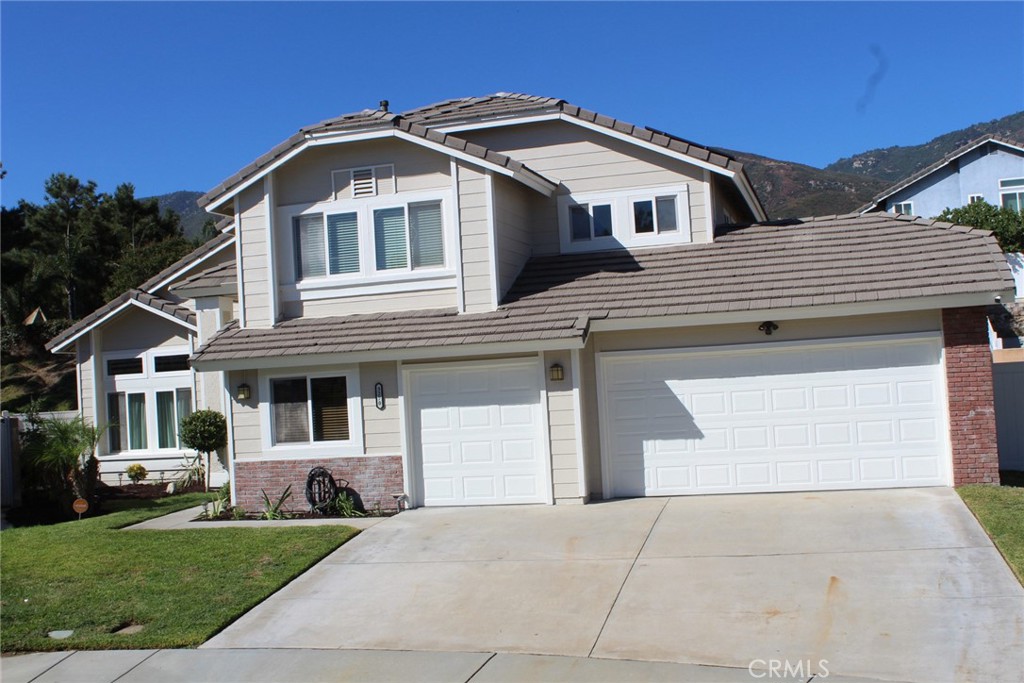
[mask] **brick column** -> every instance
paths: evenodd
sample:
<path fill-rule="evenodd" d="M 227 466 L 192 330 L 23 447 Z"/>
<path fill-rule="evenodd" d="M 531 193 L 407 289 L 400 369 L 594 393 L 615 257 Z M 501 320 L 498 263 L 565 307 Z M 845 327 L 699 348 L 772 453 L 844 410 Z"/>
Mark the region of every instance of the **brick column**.
<path fill-rule="evenodd" d="M 999 483 L 998 460 L 991 360 L 984 306 L 942 309 L 942 323 L 945 358 L 946 381 L 949 410 L 949 423 L 952 451 L 954 484 L 983 483 Z"/>

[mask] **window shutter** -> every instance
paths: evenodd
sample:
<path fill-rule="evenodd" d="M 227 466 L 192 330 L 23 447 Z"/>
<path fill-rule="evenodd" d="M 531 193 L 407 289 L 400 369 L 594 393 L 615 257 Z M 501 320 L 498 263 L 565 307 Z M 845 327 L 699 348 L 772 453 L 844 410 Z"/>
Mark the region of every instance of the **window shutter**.
<path fill-rule="evenodd" d="M 358 224 L 357 214 L 353 213 L 337 214 L 327 216 L 327 224 L 329 259 L 329 270 L 331 274 L 354 273 L 360 270 L 359 259 Z"/>
<path fill-rule="evenodd" d="M 323 441 L 349 440 L 350 436 L 347 398 L 347 383 L 345 377 L 326 377 L 310 379 L 313 416 L 313 441 Z"/>
<path fill-rule="evenodd" d="M 309 442 L 307 403 L 307 389 L 305 377 L 295 379 L 274 380 L 271 385 L 271 397 L 274 429 L 275 443 Z"/>
<path fill-rule="evenodd" d="M 406 239 L 405 210 L 402 206 L 397 208 L 379 209 L 374 211 L 375 250 L 376 254 L 376 270 L 382 270 L 407 267 L 407 261 Z"/>
<path fill-rule="evenodd" d="M 443 225 L 440 201 L 430 203 L 409 205 L 410 234 L 413 268 L 436 266 L 444 266 Z"/>
<path fill-rule="evenodd" d="M 294 224 L 294 238 L 296 279 L 300 280 L 309 277 L 320 277 L 326 274 L 325 262 L 324 231 L 324 220 L 321 214 L 296 217 Z"/>
<path fill-rule="evenodd" d="M 366 168 L 364 169 L 356 169 L 351 172 L 352 182 L 352 194 L 353 198 L 366 197 L 371 197 L 377 195 L 376 181 L 373 168 Z"/>

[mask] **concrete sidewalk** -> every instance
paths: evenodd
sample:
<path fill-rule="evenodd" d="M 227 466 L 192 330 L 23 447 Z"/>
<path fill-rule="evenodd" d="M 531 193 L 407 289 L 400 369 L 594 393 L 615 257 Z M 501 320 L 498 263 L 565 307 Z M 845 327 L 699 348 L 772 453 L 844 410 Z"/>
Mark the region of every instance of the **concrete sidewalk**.
<path fill-rule="evenodd" d="M 5 657 L 0 662 L 0 675 L 4 683 L 303 683 L 405 681 L 448 683 L 497 683 L 531 681 L 582 683 L 619 682 L 724 683 L 781 680 L 808 682 L 812 680 L 833 683 L 877 683 L 874 679 L 854 678 L 831 675 L 818 677 L 805 669 L 784 678 L 779 671 L 769 679 L 770 671 L 671 663 L 556 656 L 484 653 L 305 649 L 224 649 L 220 650 L 135 650 L 42 653 Z"/>

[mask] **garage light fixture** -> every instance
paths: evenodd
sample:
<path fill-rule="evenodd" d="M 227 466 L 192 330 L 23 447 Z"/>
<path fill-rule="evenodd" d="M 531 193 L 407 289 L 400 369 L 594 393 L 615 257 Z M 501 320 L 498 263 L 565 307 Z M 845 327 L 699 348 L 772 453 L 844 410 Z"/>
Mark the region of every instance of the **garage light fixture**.
<path fill-rule="evenodd" d="M 551 365 L 549 369 L 549 380 L 553 382 L 564 381 L 564 369 L 562 365 L 556 363 Z"/>
<path fill-rule="evenodd" d="M 243 383 L 237 386 L 236 392 L 236 396 L 237 400 L 242 401 L 249 400 L 251 396 L 251 389 L 249 385 L 245 383 Z"/>
<path fill-rule="evenodd" d="M 758 330 L 762 332 L 767 336 L 771 336 L 773 332 L 779 329 L 778 325 L 772 321 L 766 321 L 759 325 Z"/>

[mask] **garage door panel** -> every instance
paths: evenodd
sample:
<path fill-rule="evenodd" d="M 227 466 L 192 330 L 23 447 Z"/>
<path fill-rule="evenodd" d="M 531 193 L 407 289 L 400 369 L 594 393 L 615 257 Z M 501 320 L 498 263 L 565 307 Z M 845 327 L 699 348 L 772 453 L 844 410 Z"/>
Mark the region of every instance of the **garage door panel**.
<path fill-rule="evenodd" d="M 424 505 L 467 505 L 546 502 L 544 488 L 546 463 L 541 441 L 540 375 L 535 365 L 518 362 L 469 368 L 417 368 L 410 371 L 409 386 L 414 451 L 420 470 L 422 501 Z"/>
<path fill-rule="evenodd" d="M 794 345 L 743 358 L 752 354 L 716 352 L 617 355 L 601 358 L 602 403 L 613 495 L 637 495 L 637 468 L 643 469 L 646 495 L 754 490 L 786 490 L 944 484 L 947 475 L 941 381 L 938 340 L 931 339 L 885 343 L 858 343 L 822 348 Z M 760 368 L 765 374 L 745 375 L 752 368 Z"/>

